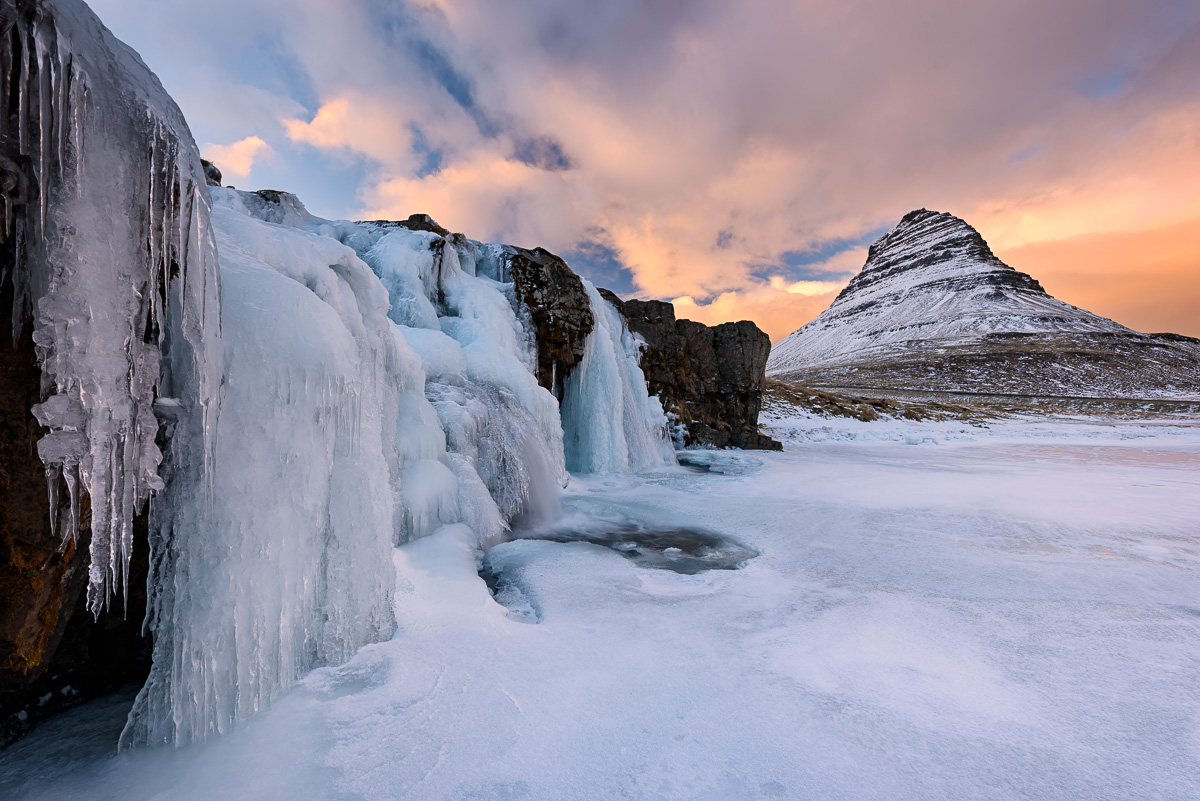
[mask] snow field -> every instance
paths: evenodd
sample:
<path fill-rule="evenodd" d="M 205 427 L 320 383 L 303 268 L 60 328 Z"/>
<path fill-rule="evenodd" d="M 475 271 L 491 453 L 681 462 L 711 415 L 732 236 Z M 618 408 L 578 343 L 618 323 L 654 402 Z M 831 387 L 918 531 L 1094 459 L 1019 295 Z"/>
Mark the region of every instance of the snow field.
<path fill-rule="evenodd" d="M 367 798 L 677 798 L 1188 799 L 1200 792 L 1200 541 L 1200 427 L 1178 425 L 1081 428 L 1069 421 L 978 431 L 974 441 L 919 445 L 866 441 L 790 443 L 786 452 L 731 460 L 725 474 L 674 469 L 637 476 L 574 478 L 562 502 L 567 512 L 694 525 L 732 536 L 763 551 L 742 570 L 685 575 L 637 567 L 614 551 L 594 546 L 517 540 L 490 551 L 541 613 L 536 626 L 509 619 L 480 581 L 470 532 L 452 525 L 396 550 L 398 631 L 391 641 L 366 647 L 343 667 L 317 670 L 273 709 L 229 737 L 170 755 L 170 772 L 154 751 L 96 760 L 56 779 L 26 761 L 6 774 L 41 799 L 86 778 L 94 797 L 115 797 L 133 787 L 144 797 Z"/>

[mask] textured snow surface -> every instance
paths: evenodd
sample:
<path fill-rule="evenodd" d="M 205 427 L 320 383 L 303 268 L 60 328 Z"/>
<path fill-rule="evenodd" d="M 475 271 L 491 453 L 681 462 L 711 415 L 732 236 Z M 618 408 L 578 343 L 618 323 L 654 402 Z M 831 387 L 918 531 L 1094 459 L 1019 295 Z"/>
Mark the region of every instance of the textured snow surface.
<path fill-rule="evenodd" d="M 872 245 L 867 263 L 827 310 L 773 347 L 766 369 L 771 376 L 825 364 L 853 363 L 902 354 L 908 349 L 929 349 L 973 341 L 990 334 L 1132 332 L 1123 326 L 1060 301 L 1046 294 L 1036 281 L 999 261 L 976 231 L 956 216 L 921 210 L 910 214 L 894 229 Z"/>
<path fill-rule="evenodd" d="M 785 452 L 729 461 L 723 474 L 674 468 L 653 475 L 574 479 L 563 502 L 569 512 L 702 528 L 734 537 L 763 551 L 743 569 L 685 575 L 640 567 L 610 549 L 584 544 L 516 541 L 491 552 L 540 617 L 535 625 L 508 618 L 477 576 L 473 533 L 456 524 L 395 549 L 397 634 L 388 642 L 368 646 L 342 667 L 317 670 L 275 707 L 235 733 L 199 748 L 111 753 L 111 728 L 120 729 L 120 708 L 102 701 L 51 721 L 4 753 L 0 795 L 19 798 L 490 799 L 1195 799 L 1200 785 L 1200 421 L 1142 424 L 1042 420 L 980 427 L 907 423 L 913 442 L 842 439 L 787 443 Z"/>

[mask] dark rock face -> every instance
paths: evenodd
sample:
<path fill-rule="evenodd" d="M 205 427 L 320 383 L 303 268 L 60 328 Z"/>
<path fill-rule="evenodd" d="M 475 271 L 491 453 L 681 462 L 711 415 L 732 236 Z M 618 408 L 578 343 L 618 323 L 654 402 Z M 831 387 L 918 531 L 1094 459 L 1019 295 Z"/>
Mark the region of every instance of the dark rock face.
<path fill-rule="evenodd" d="M 661 301 L 621 301 L 610 292 L 604 296 L 621 311 L 631 329 L 648 343 L 640 361 L 650 392 L 660 398 L 666 411 L 679 419 L 686 428 L 685 443 L 753 449 L 780 450 L 780 443 L 759 433 L 757 425 L 765 383 L 765 366 L 770 350 L 770 338 L 749 320 L 710 327 L 690 320 L 676 320 L 672 304 Z"/>
<path fill-rule="evenodd" d="M 213 186 L 220 187 L 222 184 L 222 173 L 216 165 L 202 158 L 201 162 L 204 172 L 206 180 L 208 186 Z"/>
<path fill-rule="evenodd" d="M 537 340 L 537 377 L 540 384 L 562 400 L 563 380 L 583 358 L 586 339 L 595 323 L 588 296 L 582 281 L 561 258 L 541 248 L 530 250 L 506 245 L 503 250 L 505 271 L 513 280 L 517 296 L 531 317 Z"/>
<path fill-rule="evenodd" d="M 407 219 L 402 221 L 381 220 L 365 221 L 383 227 L 399 227 L 414 231 L 423 231 L 433 233 L 444 237 L 450 235 L 450 231 L 440 225 L 428 214 L 411 214 Z"/>

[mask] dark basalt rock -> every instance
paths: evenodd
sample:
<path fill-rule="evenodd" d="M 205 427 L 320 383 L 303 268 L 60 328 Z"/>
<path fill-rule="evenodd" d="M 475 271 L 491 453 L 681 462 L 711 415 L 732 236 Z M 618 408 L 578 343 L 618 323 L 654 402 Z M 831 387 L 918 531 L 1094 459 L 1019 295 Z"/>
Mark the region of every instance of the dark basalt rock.
<path fill-rule="evenodd" d="M 222 185 L 222 173 L 216 165 L 202 158 L 201 162 L 205 176 L 207 185 L 219 187 Z"/>
<path fill-rule="evenodd" d="M 282 203 L 284 196 L 290 194 L 281 190 L 265 189 L 260 190 L 255 190 L 252 194 L 257 196 L 267 202 L 278 205 Z"/>
<path fill-rule="evenodd" d="M 512 278 L 518 299 L 529 313 L 535 331 L 538 352 L 537 377 L 540 384 L 562 399 L 564 378 L 582 361 L 586 339 L 595 323 L 588 296 L 582 281 L 561 258 L 542 248 L 531 250 L 505 245 L 503 252 L 506 273 Z"/>
<path fill-rule="evenodd" d="M 398 222 L 400 226 L 414 231 L 424 231 L 434 233 L 440 236 L 447 236 L 450 234 L 449 230 L 441 226 L 428 214 L 412 214 L 406 220 Z"/>
<path fill-rule="evenodd" d="M 667 302 L 634 300 L 622 302 L 609 292 L 604 296 L 620 310 L 632 331 L 642 337 L 647 344 L 640 363 L 650 392 L 660 398 L 666 410 L 684 424 L 686 445 L 731 446 L 748 449 L 781 450 L 781 443 L 759 433 L 757 425 L 765 383 L 765 366 L 770 350 L 769 336 L 750 321 L 731 322 L 712 327 L 694 321 L 676 320 L 673 305 Z"/>
<path fill-rule="evenodd" d="M 428 214 L 417 213 L 410 215 L 406 220 L 398 221 L 382 220 L 370 221 L 375 224 L 387 227 L 399 227 L 414 231 L 423 231 L 433 233 L 444 237 L 449 236 L 451 232 L 440 225 Z"/>

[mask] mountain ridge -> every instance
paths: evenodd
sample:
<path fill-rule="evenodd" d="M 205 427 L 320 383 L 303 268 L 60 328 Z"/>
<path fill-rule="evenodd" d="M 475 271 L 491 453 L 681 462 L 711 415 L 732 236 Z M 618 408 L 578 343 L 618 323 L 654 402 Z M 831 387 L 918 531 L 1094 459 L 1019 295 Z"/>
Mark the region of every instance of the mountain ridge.
<path fill-rule="evenodd" d="M 1177 334 L 1144 334 L 1050 296 L 1035 278 L 1000 261 L 977 230 L 955 215 L 922 209 L 907 213 L 895 227 L 871 244 L 865 265 L 823 313 L 772 347 L 767 375 L 812 385 L 967 391 L 1010 391 L 1019 394 L 1174 397 L 1200 396 L 1200 341 Z"/>

